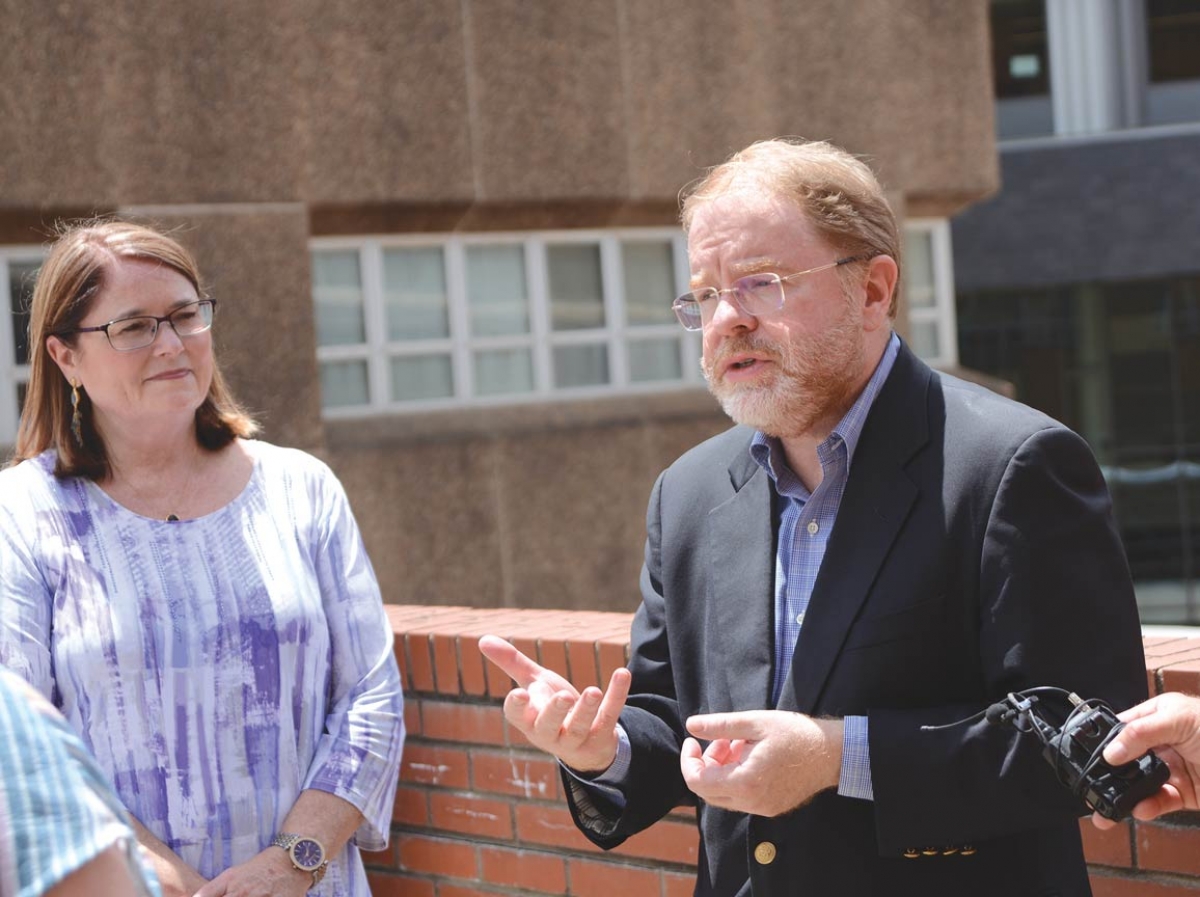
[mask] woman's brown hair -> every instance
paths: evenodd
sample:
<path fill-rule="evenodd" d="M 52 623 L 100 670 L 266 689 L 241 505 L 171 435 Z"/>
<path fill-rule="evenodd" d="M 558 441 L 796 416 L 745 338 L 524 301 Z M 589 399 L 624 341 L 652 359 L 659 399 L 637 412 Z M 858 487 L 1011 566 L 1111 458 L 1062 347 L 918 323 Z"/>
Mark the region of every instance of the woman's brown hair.
<path fill-rule="evenodd" d="M 104 220 L 65 226 L 52 246 L 37 276 L 31 302 L 29 331 L 30 375 L 12 463 L 19 463 L 53 447 L 57 454 L 55 473 L 58 477 L 81 476 L 102 480 L 112 474 L 107 449 L 94 424 L 89 399 L 80 392 L 81 444 L 71 433 L 71 387 L 50 355 L 46 343 L 51 335 L 72 346 L 78 335 L 68 333 L 79 325 L 103 289 L 112 266 L 122 259 L 145 260 L 165 265 L 187 278 L 201 298 L 205 295 L 194 258 L 178 241 L 146 226 L 118 220 Z M 252 436 L 259 428 L 232 396 L 214 358 L 212 379 L 207 396 L 195 415 L 197 442 L 211 451 L 222 448 L 236 438 Z"/>

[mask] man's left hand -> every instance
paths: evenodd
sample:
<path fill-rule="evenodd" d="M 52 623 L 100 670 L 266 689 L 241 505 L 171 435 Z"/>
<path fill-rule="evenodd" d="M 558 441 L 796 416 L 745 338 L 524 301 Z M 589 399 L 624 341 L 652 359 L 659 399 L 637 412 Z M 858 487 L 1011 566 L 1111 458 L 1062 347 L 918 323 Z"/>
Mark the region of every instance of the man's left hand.
<path fill-rule="evenodd" d="M 843 725 L 842 720 L 820 720 L 788 711 L 761 710 L 693 716 L 687 720 L 687 730 L 694 738 L 686 738 L 681 753 L 681 770 L 688 788 L 709 805 L 767 817 L 779 816 L 809 801 L 817 793 L 838 784 L 842 757 Z M 696 738 L 711 742 L 703 752 Z"/>

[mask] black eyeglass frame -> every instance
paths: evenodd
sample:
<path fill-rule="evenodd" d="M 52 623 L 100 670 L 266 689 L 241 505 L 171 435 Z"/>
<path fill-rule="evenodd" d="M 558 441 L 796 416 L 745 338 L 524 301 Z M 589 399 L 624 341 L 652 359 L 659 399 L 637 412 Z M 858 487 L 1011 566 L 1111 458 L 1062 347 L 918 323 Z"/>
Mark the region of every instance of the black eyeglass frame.
<path fill-rule="evenodd" d="M 103 332 L 113 351 L 124 352 L 138 351 L 153 344 L 163 323 L 168 323 L 181 339 L 206 332 L 211 329 L 215 316 L 216 300 L 212 298 L 204 298 L 183 304 L 164 316 L 136 315 L 115 319 L 102 325 L 76 328 L 57 332 L 51 335 L 62 337 L 80 333 Z M 113 344 L 109 328 L 113 326 L 135 320 L 154 320 L 153 329 L 146 343 L 137 346 L 122 348 Z M 208 320 L 202 328 L 184 333 L 180 333 L 173 320 L 174 316 L 194 306 L 202 316 L 206 305 L 208 309 Z"/>

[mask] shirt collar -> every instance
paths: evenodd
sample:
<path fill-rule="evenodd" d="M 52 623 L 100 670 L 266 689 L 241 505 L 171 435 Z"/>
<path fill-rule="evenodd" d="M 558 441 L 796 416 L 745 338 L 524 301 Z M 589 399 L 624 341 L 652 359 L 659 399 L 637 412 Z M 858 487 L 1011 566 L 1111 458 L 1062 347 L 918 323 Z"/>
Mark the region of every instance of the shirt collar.
<path fill-rule="evenodd" d="M 848 471 L 869 412 L 878 394 L 891 371 L 898 355 L 900 344 L 899 338 L 893 331 L 878 365 L 861 393 L 827 438 L 817 448 L 823 467 L 839 442 L 845 445 Z M 780 477 L 786 471 L 785 479 L 794 479 L 794 475 L 787 466 L 781 444 L 777 438 L 767 436 L 758 430 L 753 436 L 750 448 L 752 458 L 778 485 Z"/>

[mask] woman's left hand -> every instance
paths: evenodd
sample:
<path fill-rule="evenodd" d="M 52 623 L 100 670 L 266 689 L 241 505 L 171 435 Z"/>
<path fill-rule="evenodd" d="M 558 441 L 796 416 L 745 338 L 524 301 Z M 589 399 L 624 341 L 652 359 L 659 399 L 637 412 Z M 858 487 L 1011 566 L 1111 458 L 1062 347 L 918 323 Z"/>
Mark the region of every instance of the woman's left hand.
<path fill-rule="evenodd" d="M 277 847 L 268 847 L 247 862 L 231 867 L 214 878 L 196 893 L 193 897 L 303 897 L 312 886 L 311 874 L 300 871 L 293 866 L 287 852 Z"/>

